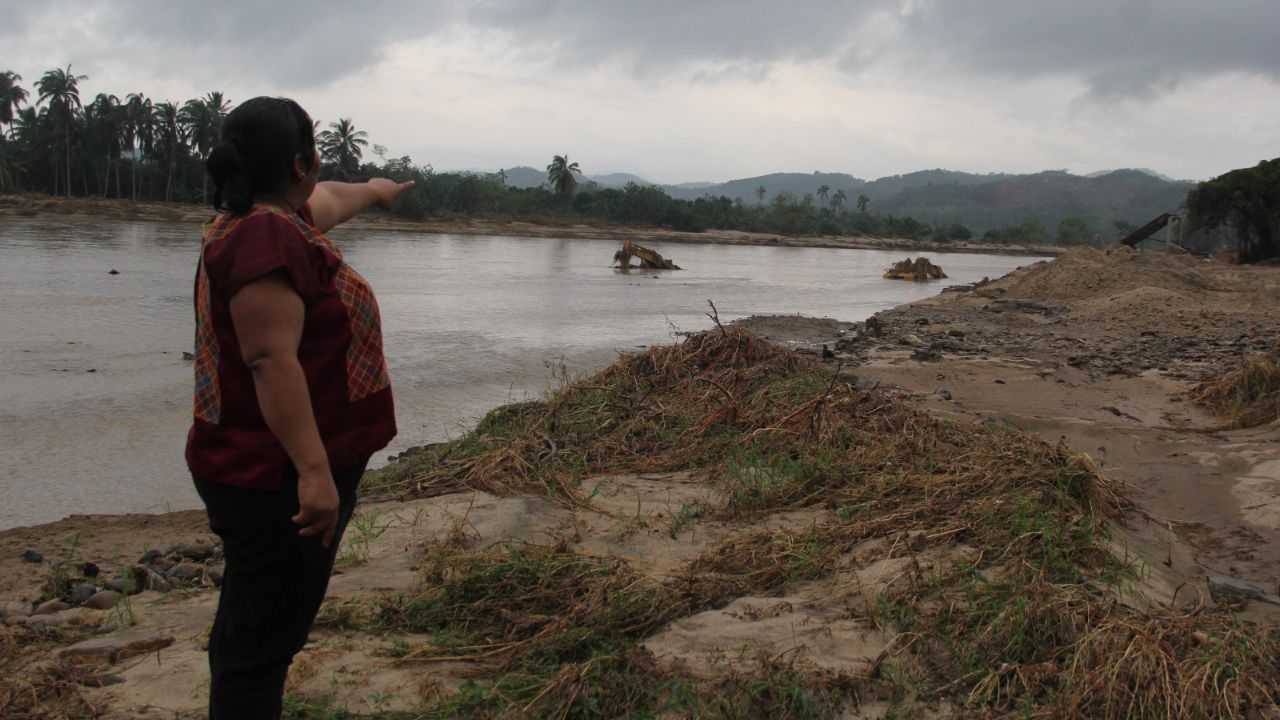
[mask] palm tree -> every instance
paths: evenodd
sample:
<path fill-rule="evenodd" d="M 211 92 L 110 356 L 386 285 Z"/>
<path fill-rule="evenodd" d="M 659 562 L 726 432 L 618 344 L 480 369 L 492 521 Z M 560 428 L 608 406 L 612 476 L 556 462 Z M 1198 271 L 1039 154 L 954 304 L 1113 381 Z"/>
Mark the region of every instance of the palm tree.
<path fill-rule="evenodd" d="M 821 200 L 825 202 L 830 194 L 830 189 L 828 185 L 824 184 L 817 188 L 816 193 L 817 197 Z"/>
<path fill-rule="evenodd" d="M 856 202 L 859 212 L 864 213 L 866 212 L 866 207 L 870 200 L 871 199 L 864 194 L 861 194 L 857 197 Z"/>
<path fill-rule="evenodd" d="M 220 91 L 213 91 L 204 97 L 187 101 L 179 112 L 179 120 L 182 124 L 187 138 L 199 155 L 203 164 L 207 160 L 212 148 L 220 136 L 222 120 L 226 114 L 228 105 Z M 202 173 L 202 199 L 207 201 L 207 189 L 208 177 L 207 173 Z"/>
<path fill-rule="evenodd" d="M 66 192 L 70 197 L 70 155 L 71 151 L 70 134 L 74 111 L 82 108 L 78 90 L 78 81 L 89 79 L 84 75 L 77 76 L 71 73 L 71 64 L 64 70 L 56 68 L 45 73 L 37 84 L 37 89 L 39 93 L 38 104 L 47 104 L 55 123 L 60 124 L 63 129 L 67 179 Z M 55 173 L 55 195 L 57 185 Z"/>
<path fill-rule="evenodd" d="M 0 124 L 11 126 L 20 105 L 26 102 L 29 92 L 17 84 L 23 78 L 12 71 L 4 71 L 0 76 Z M 0 140 L 4 135 L 3 129 L 0 129 Z"/>
<path fill-rule="evenodd" d="M 168 168 L 164 199 L 167 203 L 171 198 L 172 178 L 176 163 L 179 147 L 185 143 L 184 126 L 180 119 L 180 111 L 174 103 L 164 102 L 155 105 L 153 115 L 155 123 L 155 140 L 168 151 Z"/>
<path fill-rule="evenodd" d="M 831 197 L 831 207 L 834 212 L 838 213 L 842 207 L 843 203 L 847 198 L 845 190 L 839 188 Z"/>
<path fill-rule="evenodd" d="M 577 187 L 577 180 L 574 176 L 575 173 L 582 174 L 577 162 L 570 163 L 567 155 L 555 155 L 552 162 L 546 167 L 548 180 L 552 190 L 563 198 L 570 198 Z"/>
<path fill-rule="evenodd" d="M 757 199 L 758 205 L 762 205 L 765 196 L 767 192 L 767 190 L 765 186 L 762 185 L 755 188 L 755 195 Z"/>
<path fill-rule="evenodd" d="M 114 166 L 116 176 L 117 198 L 122 196 L 119 179 L 119 161 L 127 125 L 124 109 L 116 96 L 100 92 L 85 111 L 87 128 L 93 142 L 105 157 L 104 179 L 101 187 L 103 197 L 107 197 L 111 172 Z"/>
<path fill-rule="evenodd" d="M 154 149 L 155 126 L 154 108 L 151 100 L 140 93 L 134 93 L 127 96 L 126 105 L 126 113 L 128 128 L 124 147 L 131 154 L 131 197 L 136 201 L 138 192 L 137 169 L 143 157 L 149 157 Z"/>
<path fill-rule="evenodd" d="M 362 155 L 361 147 L 368 147 L 367 132 L 357 131 L 350 119 L 341 119 L 336 123 L 330 123 L 331 130 L 322 131 L 318 137 L 318 145 L 323 159 L 335 167 L 335 175 L 347 180 L 357 172 Z"/>

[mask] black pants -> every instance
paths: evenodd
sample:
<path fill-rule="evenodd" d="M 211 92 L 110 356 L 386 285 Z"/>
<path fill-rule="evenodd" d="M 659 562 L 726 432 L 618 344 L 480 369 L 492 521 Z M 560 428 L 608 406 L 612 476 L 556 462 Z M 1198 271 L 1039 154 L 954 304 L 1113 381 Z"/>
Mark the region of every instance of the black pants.
<path fill-rule="evenodd" d="M 250 490 L 195 480 L 196 489 L 206 505 L 212 530 L 221 538 L 226 561 L 220 598 L 208 645 L 210 668 L 210 720 L 266 720 L 280 717 L 283 691 L 288 669 L 295 654 L 302 649 L 325 594 L 340 541 L 354 509 L 357 487 L 366 463 L 334 475 L 340 499 L 338 526 L 329 548 L 322 547 L 320 537 L 299 537 L 300 528 L 290 520 L 299 510 L 296 469 L 289 465 L 279 491 Z"/>

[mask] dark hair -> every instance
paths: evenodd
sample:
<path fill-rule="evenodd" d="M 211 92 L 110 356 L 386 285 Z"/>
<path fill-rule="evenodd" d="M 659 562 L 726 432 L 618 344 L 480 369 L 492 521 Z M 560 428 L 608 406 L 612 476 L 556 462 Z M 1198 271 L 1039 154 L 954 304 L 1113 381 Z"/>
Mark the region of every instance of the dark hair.
<path fill-rule="evenodd" d="M 206 162 L 206 169 L 215 184 L 213 203 L 215 210 L 237 214 L 248 212 L 257 195 L 277 191 L 289 180 L 295 156 L 300 156 L 308 171 L 315 156 L 315 140 L 311 118 L 295 101 L 284 98 L 256 97 L 242 103 L 227 116 L 222 125 L 220 142 L 212 149 Z"/>

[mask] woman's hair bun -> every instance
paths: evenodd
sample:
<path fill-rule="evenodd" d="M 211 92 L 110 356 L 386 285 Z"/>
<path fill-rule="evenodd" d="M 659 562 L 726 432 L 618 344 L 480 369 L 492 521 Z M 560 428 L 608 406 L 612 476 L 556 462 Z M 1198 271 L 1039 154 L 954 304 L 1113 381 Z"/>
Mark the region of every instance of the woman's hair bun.
<path fill-rule="evenodd" d="M 290 180 L 295 155 L 300 157 L 308 168 L 314 157 L 315 147 L 310 118 L 294 101 L 283 98 L 257 97 L 244 102 L 229 114 L 223 124 L 221 140 L 211 151 L 206 161 L 206 169 L 215 186 L 213 204 L 217 211 L 241 215 L 252 207 L 255 197 L 266 193 L 279 192 Z"/>

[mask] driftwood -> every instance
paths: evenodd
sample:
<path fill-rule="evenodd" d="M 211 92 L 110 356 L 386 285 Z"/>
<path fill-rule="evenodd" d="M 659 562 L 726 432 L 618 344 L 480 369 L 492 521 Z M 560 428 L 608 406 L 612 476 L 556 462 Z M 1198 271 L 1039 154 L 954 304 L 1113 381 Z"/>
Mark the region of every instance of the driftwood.
<path fill-rule="evenodd" d="M 925 281 L 931 279 L 940 279 L 948 277 L 940 266 L 935 265 L 925 257 L 919 257 L 913 260 L 909 258 L 895 264 L 884 273 L 883 278 L 892 279 L 918 281 Z"/>

